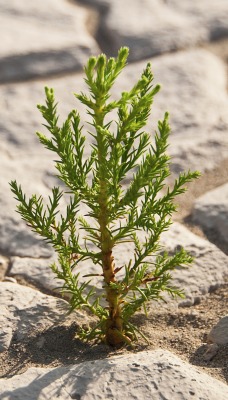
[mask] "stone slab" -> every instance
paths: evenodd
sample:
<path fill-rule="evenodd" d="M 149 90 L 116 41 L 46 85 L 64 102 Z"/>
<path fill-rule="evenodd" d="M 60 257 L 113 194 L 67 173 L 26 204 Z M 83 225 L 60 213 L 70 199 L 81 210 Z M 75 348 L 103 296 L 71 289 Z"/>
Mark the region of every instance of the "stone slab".
<path fill-rule="evenodd" d="M 56 278 L 55 274 L 51 271 L 50 264 L 54 261 L 54 257 L 50 258 L 42 258 L 34 259 L 27 257 L 11 257 L 11 263 L 10 276 L 20 276 L 31 279 L 36 284 L 40 285 L 44 288 L 51 290 L 55 290 L 58 286 L 59 287 L 63 284 L 62 280 Z"/>
<path fill-rule="evenodd" d="M 147 61 L 152 61 L 152 68 L 156 83 L 160 83 L 162 87 L 160 92 L 155 97 L 147 128 L 153 135 L 158 119 L 162 119 L 165 111 L 170 112 L 171 135 L 169 141 L 169 153 L 172 157 L 172 170 L 176 173 L 184 170 L 197 169 L 202 173 L 213 169 L 223 160 L 227 158 L 228 150 L 228 118 L 227 113 L 228 101 L 226 85 L 227 79 L 226 65 L 217 57 L 205 50 L 200 49 L 179 52 L 171 55 L 166 55 L 153 59 L 131 64 L 119 78 L 119 86 L 114 87 L 113 94 L 117 97 L 120 91 L 128 90 L 132 87 L 132 83 L 136 81 L 139 74 L 145 67 Z"/>
<path fill-rule="evenodd" d="M 0 51 L 0 83 L 43 76 L 59 73 L 75 71 L 82 68 L 89 55 L 98 52 L 98 47 L 94 39 L 89 33 L 87 26 L 87 21 L 89 17 L 88 10 L 77 5 L 64 0 L 49 0 L 39 3 L 22 0 L 19 2 L 15 0 L 8 2 L 1 0 L 0 5 L 1 10 L 0 21 L 1 46 Z"/>
<path fill-rule="evenodd" d="M 31 368 L 21 375 L 17 375 L 9 379 L 0 379 L 0 395 L 2 400 L 14 400 L 18 399 L 33 400 L 59 399 L 64 400 L 74 399 L 81 400 L 115 399 L 124 400 L 140 399 L 151 400 L 171 399 L 180 400 L 200 399 L 207 400 L 226 400 L 228 396 L 228 387 L 223 383 L 201 372 L 167 351 L 155 350 L 109 358 L 101 360 L 91 361 L 67 367 L 47 368 Z"/>
<path fill-rule="evenodd" d="M 211 330 L 208 335 L 208 342 L 210 343 L 214 343 L 220 345 L 224 345 L 228 344 L 228 315 L 222 317 L 218 322 Z"/>
<path fill-rule="evenodd" d="M 22 340 L 34 330 L 47 328 L 61 321 L 64 321 L 65 315 L 68 310 L 68 304 L 66 301 L 50 296 L 43 294 L 36 290 L 15 283 L 7 282 L 0 282 L 0 296 L 1 300 L 0 309 L 0 352 L 6 350 L 10 345 L 13 336 L 18 340 Z M 80 320 L 80 323 L 85 320 L 84 315 L 77 311 L 75 315 L 77 320 Z"/>
<path fill-rule="evenodd" d="M 3 280 L 8 269 L 9 263 L 9 259 L 6 259 L 8 258 L 2 256 L 1 254 L 0 256 L 0 281 Z"/>
<path fill-rule="evenodd" d="M 132 47 L 131 60 L 138 60 L 155 55 L 178 50 L 204 42 L 209 42 L 213 40 L 228 36 L 228 24 L 226 16 L 228 11 L 228 6 L 226 0 L 219 0 L 212 4 L 208 8 L 208 0 L 202 0 L 194 4 L 188 0 L 178 1 L 180 0 L 144 0 L 143 2 L 140 0 L 125 0 L 124 3 L 120 0 L 80 0 L 82 4 L 89 4 L 98 9 L 100 13 L 100 22 L 98 32 L 98 38 L 103 48 L 111 54 L 115 53 L 120 46 L 125 45 Z"/>
<path fill-rule="evenodd" d="M 203 228 L 206 233 L 213 230 L 218 237 L 224 242 L 228 245 L 228 183 L 209 191 L 205 194 L 198 198 L 195 202 L 193 211 L 192 216 L 194 222 L 198 224 Z"/>
<path fill-rule="evenodd" d="M 228 29 L 227 20 L 226 16 L 228 11 L 228 6 L 226 0 L 219 0 L 215 3 L 211 3 L 208 10 L 208 0 L 201 0 L 200 2 L 194 3 L 187 0 L 180 1 L 178 0 L 167 0 L 166 2 L 173 10 L 177 11 L 183 15 L 195 19 L 198 23 L 203 25 L 208 31 L 208 40 L 216 40 L 228 36 Z"/>
<path fill-rule="evenodd" d="M 184 289 L 186 299 L 179 301 L 178 300 L 179 306 L 190 306 L 200 301 L 201 297 L 223 284 L 225 279 L 228 275 L 227 262 L 228 264 L 228 257 L 213 244 L 189 231 L 187 228 L 180 224 L 174 222 L 169 231 L 162 235 L 161 241 L 166 249 L 170 251 L 171 253 L 183 247 L 195 258 L 192 266 L 184 269 L 177 268 L 171 274 L 173 278 L 173 284 Z"/>
<path fill-rule="evenodd" d="M 13 194 L 10 190 L 9 182 L 12 180 L 17 179 L 26 189 L 28 195 L 38 192 L 47 197 L 50 193 L 46 186 L 42 182 L 42 176 L 43 172 L 41 167 L 41 163 L 38 157 L 37 158 L 33 157 L 33 169 L 31 172 L 31 159 L 26 161 L 19 156 L 16 160 L 7 155 L 2 152 L 0 161 L 1 169 L 4 173 L 3 179 L 0 180 L 0 247 L 2 254 L 35 257 L 50 257 L 53 253 L 52 249 L 39 237 L 38 237 L 27 227 L 25 222 L 21 220 L 19 214 L 15 211 L 17 203 L 14 199 Z M 47 167 L 49 163 L 47 159 L 46 165 Z"/>

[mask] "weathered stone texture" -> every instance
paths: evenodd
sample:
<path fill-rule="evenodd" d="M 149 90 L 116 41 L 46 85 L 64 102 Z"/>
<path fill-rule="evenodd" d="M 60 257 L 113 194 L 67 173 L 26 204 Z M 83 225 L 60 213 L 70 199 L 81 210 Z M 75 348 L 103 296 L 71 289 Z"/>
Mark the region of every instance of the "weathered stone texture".
<path fill-rule="evenodd" d="M 127 45 L 132 49 L 131 60 L 137 60 L 163 53 L 173 51 L 228 36 L 228 24 L 226 16 L 228 11 L 228 5 L 226 0 L 220 0 L 208 7 L 208 1 L 204 0 L 196 3 L 188 0 L 169 0 L 165 1 L 161 0 L 125 0 L 124 2 L 121 0 L 80 0 L 82 4 L 89 4 L 96 8 L 100 11 L 100 23 L 98 33 L 98 39 L 105 50 L 112 54 L 116 52 L 120 46 Z"/>
<path fill-rule="evenodd" d="M 195 202 L 193 213 L 193 221 L 200 225 L 204 229 L 206 233 L 213 230 L 216 235 L 224 242 L 228 245 L 228 183 L 210 191 L 198 198 Z"/>
<path fill-rule="evenodd" d="M 1 12 L 0 17 L 0 31 L 1 35 L 0 58 L 0 82 L 20 80 L 59 73 L 73 71 L 81 69 L 89 55 L 98 52 L 98 47 L 95 41 L 90 35 L 87 28 L 88 11 L 69 2 L 62 0 L 48 0 L 44 2 L 29 2 L 25 0 L 5 2 L 1 0 L 0 5 Z"/>
<path fill-rule="evenodd" d="M 184 362 L 168 351 L 156 350 L 121 356 L 100 360 L 86 362 L 68 367 L 48 368 L 31 368 L 23 374 L 7 379 L 0 379 L 0 395 L 3 400 L 15 400 L 20 398 L 26 400 L 37 399 L 41 400 L 56 399 L 67 400 L 71 399 L 88 400 L 109 399 L 130 400 L 134 399 L 157 400 L 165 399 L 186 400 L 199 399 L 208 400 L 226 400 L 228 396 L 228 388 L 225 384 L 210 377 Z"/>
<path fill-rule="evenodd" d="M 68 310 L 68 304 L 66 301 L 43 294 L 39 291 L 15 283 L 7 282 L 0 282 L 0 296 L 1 300 L 0 309 L 0 352 L 6 350 L 10 345 L 13 335 L 18 340 L 24 339 L 38 329 L 42 330 L 51 326 L 61 321 L 64 321 L 65 315 Z M 79 312 L 75 312 L 76 319 L 82 323 L 85 319 L 83 315 Z"/>
<path fill-rule="evenodd" d="M 228 271 L 227 267 L 228 257 L 214 245 L 206 240 L 194 234 L 182 225 L 176 223 L 171 226 L 169 231 L 162 235 L 162 242 L 165 248 L 172 252 L 174 252 L 182 247 L 186 249 L 194 258 L 192 266 L 188 268 L 182 269 L 178 268 L 173 271 L 172 275 L 174 284 L 181 288 L 183 288 L 187 298 L 178 302 L 180 306 L 190 306 L 199 301 L 202 296 L 207 294 L 210 290 L 214 289 L 224 283 L 225 278 L 228 276 Z"/>
<path fill-rule="evenodd" d="M 228 315 L 227 315 L 223 317 L 218 321 L 218 322 L 211 330 L 208 335 L 208 342 L 211 343 L 209 342 L 215 343 L 219 345 L 224 345 L 228 344 Z"/>

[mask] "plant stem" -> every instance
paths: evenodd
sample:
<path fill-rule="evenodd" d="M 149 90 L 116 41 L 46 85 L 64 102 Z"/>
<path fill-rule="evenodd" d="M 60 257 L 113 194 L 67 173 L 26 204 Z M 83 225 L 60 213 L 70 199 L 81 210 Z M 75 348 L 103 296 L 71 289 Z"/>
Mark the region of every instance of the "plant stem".
<path fill-rule="evenodd" d="M 104 167 L 104 160 L 106 156 L 104 149 L 105 145 L 104 144 L 105 140 L 98 128 L 97 133 L 98 164 L 99 176 L 99 191 L 98 200 L 100 212 L 99 215 L 98 220 L 100 231 L 100 240 L 102 263 L 103 273 L 106 292 L 106 299 L 108 303 L 109 311 L 109 316 L 106 322 L 105 340 L 110 345 L 114 346 L 118 344 L 122 344 L 124 342 L 122 333 L 123 327 L 118 289 L 111 287 L 111 283 L 116 283 L 114 258 L 112 254 L 114 243 L 108 228 L 109 224 L 108 192 L 107 181 L 107 171 Z M 103 108 L 101 104 L 96 110 L 96 118 L 95 116 L 96 125 L 103 128 L 104 118 Z"/>

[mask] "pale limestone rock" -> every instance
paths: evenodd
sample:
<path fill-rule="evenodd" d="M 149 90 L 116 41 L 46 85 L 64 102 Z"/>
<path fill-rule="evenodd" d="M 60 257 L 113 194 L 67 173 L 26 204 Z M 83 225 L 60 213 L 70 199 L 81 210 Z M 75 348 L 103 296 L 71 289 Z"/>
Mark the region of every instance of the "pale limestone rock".
<path fill-rule="evenodd" d="M 50 257 L 54 251 L 39 237 L 35 236 L 22 220 L 16 212 L 16 208 L 17 204 L 12 193 L 8 182 L 16 178 L 21 185 L 26 187 L 26 194 L 36 193 L 37 192 L 47 197 L 50 192 L 42 183 L 42 170 L 40 167 L 40 161 L 33 159 L 34 165 L 33 163 L 34 168 L 31 175 L 31 160 L 27 163 L 19 157 L 17 160 L 12 160 L 8 155 L 3 155 L 0 162 L 2 170 L 4 171 L 4 179 L 1 180 L 0 185 L 0 193 L 3 193 L 0 197 L 0 248 L 4 254 L 11 255 L 38 257 Z"/>
<path fill-rule="evenodd" d="M 208 342 L 211 343 L 215 343 L 219 345 L 224 345 L 228 344 L 228 315 L 220 319 L 216 325 L 212 328 L 208 335 Z"/>
<path fill-rule="evenodd" d="M 16 318 L 12 315 L 8 309 L 8 308 L 4 303 L 0 305 L 0 353 L 8 349 L 10 345 L 13 335 L 13 326 L 16 322 Z"/>
<path fill-rule="evenodd" d="M 49 368 L 30 368 L 24 373 L 8 379 L 0 379 L 0 395 L 3 400 L 15 400 L 20 398 L 26 400 L 37 399 L 41 400 L 62 398 L 61 400 L 75 399 L 80 400 L 116 399 L 123 400 L 141 399 L 150 400 L 172 399 L 179 400 L 183 399 L 188 400 L 193 398 L 207 400 L 226 400 L 228 396 L 228 387 L 223 383 L 199 371 L 168 351 L 155 350 L 127 355 L 118 356 L 101 360 L 91 361 L 65 367 Z"/>
<path fill-rule="evenodd" d="M 207 192 L 196 200 L 193 211 L 193 221 L 200 225 L 206 232 L 210 232 L 212 230 L 217 234 L 222 241 L 228 243 L 228 183 L 217 188 Z"/>
<path fill-rule="evenodd" d="M 5 279 L 5 275 L 7 272 L 8 267 L 9 263 L 9 260 L 5 257 L 1 255 L 0 256 L 0 281 Z"/>
<path fill-rule="evenodd" d="M 86 26 L 89 14 L 87 10 L 64 0 L 49 0 L 39 3 L 22 0 L 19 2 L 15 0 L 8 2 L 0 1 L 1 12 L 0 21 L 1 42 L 0 57 L 1 55 L 0 70 L 0 82 L 19 80 L 65 72 L 71 72 L 82 68 L 89 55 L 98 52 L 98 47 L 95 41 L 90 35 Z"/>
<path fill-rule="evenodd" d="M 81 0 L 81 3 L 88 3 L 100 11 L 100 23 L 98 33 L 98 38 L 103 47 L 107 52 L 112 54 L 116 52 L 120 46 L 126 45 L 132 48 L 131 59 L 136 60 L 143 59 L 149 56 L 184 48 L 223 37 L 227 37 L 228 33 L 228 25 L 226 16 L 228 11 L 228 6 L 226 0 L 219 0 L 208 8 L 208 0 L 203 0 L 197 3 L 186 0 L 142 0 L 125 0 L 124 2 L 120 0 Z"/>
<path fill-rule="evenodd" d="M 164 248 L 172 252 L 174 252 L 182 247 L 186 249 L 194 258 L 192 266 L 184 269 L 177 268 L 171 273 L 173 278 L 173 284 L 184 290 L 186 296 L 186 300 L 178 300 L 180 306 L 190 306 L 199 301 L 202 296 L 207 294 L 210 290 L 219 286 L 224 283 L 224 279 L 228 276 L 227 265 L 228 257 L 214 245 L 202 238 L 194 234 L 180 224 L 174 222 L 169 231 L 163 234 L 161 240 Z"/>
<path fill-rule="evenodd" d="M 32 332 L 38 329 L 46 329 L 59 322 L 64 321 L 66 312 L 68 311 L 68 303 L 65 301 L 51 296 L 45 295 L 38 291 L 21 285 L 9 282 L 0 282 L 0 296 L 1 300 L 0 323 L 0 351 L 6 350 L 10 345 L 13 335 L 19 340 L 25 339 Z M 75 320 L 78 320 L 80 325 L 86 318 L 79 312 L 75 312 Z"/>
<path fill-rule="evenodd" d="M 166 3 L 176 11 L 180 12 L 183 15 L 195 19 L 199 25 L 203 25 L 208 31 L 208 40 L 216 40 L 228 36 L 228 25 L 226 16 L 228 11 L 228 6 L 226 0 L 219 0 L 215 2 L 210 4 L 210 7 L 208 7 L 208 1 L 204 0 L 194 3 L 188 0 L 182 0 L 181 2 L 178 0 L 167 0 Z"/>
<path fill-rule="evenodd" d="M 56 275 L 51 271 L 50 264 L 54 262 L 54 257 L 48 259 L 42 258 L 36 259 L 21 257 L 12 257 L 12 265 L 10 270 L 10 274 L 14 276 L 21 276 L 32 279 L 35 283 L 40 284 L 45 288 L 51 290 L 61 287 L 63 284 L 62 280 L 56 278 Z"/>
<path fill-rule="evenodd" d="M 180 52 L 141 62 L 132 64 L 119 77 L 119 86 L 113 87 L 114 97 L 118 97 L 120 91 L 129 90 L 145 67 L 147 61 L 151 61 L 156 84 L 160 83 L 162 87 L 160 92 L 156 95 L 147 127 L 153 138 L 158 119 L 162 119 L 165 111 L 169 111 L 170 117 L 171 135 L 169 141 L 170 145 L 168 151 L 172 158 L 172 171 L 177 172 L 184 170 L 195 169 L 202 172 L 214 169 L 223 160 L 227 158 L 228 146 L 228 119 L 227 112 L 228 102 L 226 86 L 227 76 L 226 67 L 221 60 L 205 50 L 198 49 Z"/>

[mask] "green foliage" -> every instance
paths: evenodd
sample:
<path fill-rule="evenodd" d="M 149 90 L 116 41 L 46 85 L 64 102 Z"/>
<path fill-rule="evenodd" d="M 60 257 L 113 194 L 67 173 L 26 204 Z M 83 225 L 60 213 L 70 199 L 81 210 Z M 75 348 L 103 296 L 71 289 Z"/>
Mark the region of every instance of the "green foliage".
<path fill-rule="evenodd" d="M 11 182 L 11 189 L 19 203 L 18 212 L 31 228 L 53 246 L 58 255 L 58 262 L 50 266 L 57 277 L 63 281 L 62 292 L 69 294 L 70 309 L 85 308 L 97 317 L 98 321 L 97 325 L 89 331 L 81 331 L 81 337 L 85 339 L 103 339 L 112 346 L 134 341 L 140 333 L 131 322 L 132 315 L 149 301 L 161 299 L 166 291 L 172 296 L 183 296 L 182 291 L 171 286 L 171 272 L 178 266 L 188 266 L 192 261 L 192 257 L 183 249 L 173 255 L 168 255 L 159 244 L 160 235 L 170 227 L 172 214 L 176 211 L 175 197 L 185 191 L 184 184 L 199 176 L 198 172 L 181 173 L 172 188 L 167 187 L 166 180 L 170 173 L 170 160 L 166 153 L 170 131 L 167 112 L 160 122 L 152 144 L 150 134 L 143 130 L 147 122 L 154 97 L 161 87 L 152 85 L 153 77 L 150 64 L 147 65 L 139 80 L 129 92 L 123 92 L 117 101 L 110 100 L 110 91 L 116 79 L 126 64 L 128 55 L 128 48 L 121 48 L 116 59 L 107 59 L 105 55 L 90 58 L 85 69 L 86 81 L 90 94 L 76 94 L 77 99 L 86 106 L 90 117 L 92 145 L 89 157 L 85 158 L 84 149 L 86 138 L 83 134 L 79 113 L 72 109 L 65 122 L 60 126 L 53 89 L 45 88 L 46 96 L 46 104 L 37 106 L 43 116 L 49 136 L 37 132 L 40 142 L 48 149 L 54 152 L 58 157 L 55 163 L 59 178 L 66 188 L 65 193 L 70 193 L 70 201 L 63 216 L 59 210 L 59 202 L 65 192 L 54 186 L 46 206 L 43 197 L 34 195 L 28 200 L 15 180 Z M 113 249 L 125 242 L 131 242 L 133 246 L 132 256 L 126 265 L 115 265 Z M 89 258 L 97 268 L 97 273 L 83 276 L 89 280 L 83 282 L 80 272 L 80 264 Z M 103 282 L 103 292 L 101 296 L 91 281 L 95 274 Z M 80 214 L 81 204 L 86 205 L 89 211 L 86 216 Z M 116 121 L 111 121 L 105 117 L 115 109 Z M 128 186 L 122 184 L 125 178 L 131 179 Z M 80 237 L 85 237 L 83 246 Z M 100 305 L 106 300 L 107 306 Z"/>

